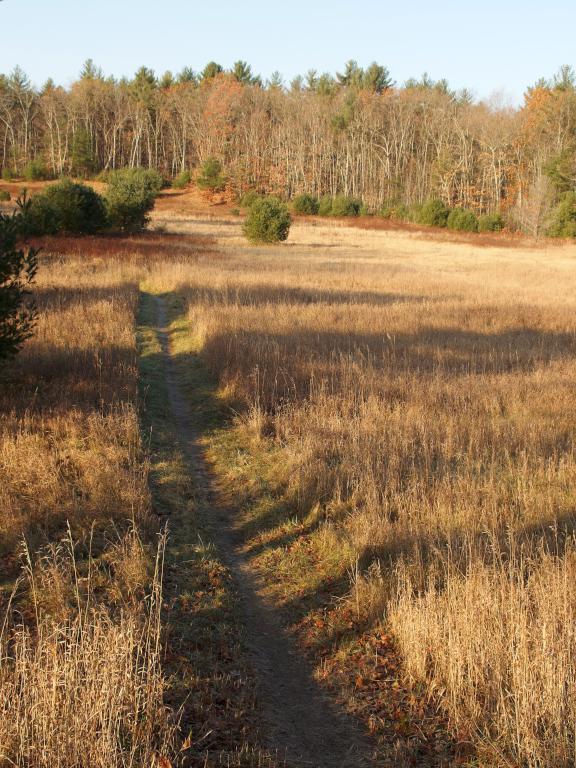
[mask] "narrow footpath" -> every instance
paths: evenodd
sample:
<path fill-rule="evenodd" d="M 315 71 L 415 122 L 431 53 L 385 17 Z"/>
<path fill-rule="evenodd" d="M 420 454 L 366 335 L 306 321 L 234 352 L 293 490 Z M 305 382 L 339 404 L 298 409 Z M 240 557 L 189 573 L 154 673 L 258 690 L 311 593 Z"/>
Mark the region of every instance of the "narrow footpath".
<path fill-rule="evenodd" d="M 210 518 L 210 535 L 222 561 L 231 573 L 239 598 L 240 620 L 243 626 L 249 660 L 255 676 L 258 706 L 261 713 L 261 735 L 266 748 L 281 758 L 288 768 L 362 768 L 375 765 L 372 758 L 373 747 L 354 721 L 326 696 L 315 680 L 310 666 L 290 636 L 285 632 L 275 606 L 264 597 L 259 578 L 242 555 L 238 535 L 234 530 L 234 507 L 219 488 L 206 459 L 201 441 L 202 433 L 195 424 L 175 367 L 170 339 L 169 304 L 164 296 L 155 296 L 156 320 L 155 330 L 161 351 L 166 390 L 176 430 L 176 437 L 186 455 L 188 466 L 193 474 L 196 491 Z M 170 537 L 178 537 L 178 530 L 170 530 Z"/>

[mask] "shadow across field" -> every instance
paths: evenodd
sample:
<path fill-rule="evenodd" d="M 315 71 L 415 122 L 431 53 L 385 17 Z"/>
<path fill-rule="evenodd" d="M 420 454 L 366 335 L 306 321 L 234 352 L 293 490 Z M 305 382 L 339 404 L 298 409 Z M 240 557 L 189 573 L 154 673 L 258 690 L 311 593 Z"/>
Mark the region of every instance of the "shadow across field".
<path fill-rule="evenodd" d="M 256 307 L 277 305 L 279 313 L 292 311 L 300 305 L 339 305 L 354 306 L 365 305 L 379 307 L 395 304 L 432 304 L 447 300 L 448 296 L 432 296 L 358 290 L 344 291 L 325 289 L 263 284 L 256 284 L 247 286 L 226 286 L 221 289 L 216 289 L 208 285 L 193 289 L 189 299 L 191 303 L 201 302 L 213 306 L 227 306 Z"/>
<path fill-rule="evenodd" d="M 286 755 L 288 764 L 294 767 L 312 765 L 322 768 L 360 768 L 371 764 L 370 755 L 373 747 L 351 719 L 334 702 L 327 698 L 314 678 L 310 668 L 283 627 L 274 606 L 264 595 L 260 579 L 239 549 L 235 521 L 238 511 L 235 498 L 223 489 L 205 453 L 204 439 L 214 428 L 226 428 L 226 418 L 216 393 L 217 384 L 198 354 L 173 352 L 182 331 L 176 323 L 184 312 L 171 295 L 157 297 L 143 293 L 141 314 L 151 315 L 155 306 L 157 321 L 157 335 L 162 352 L 146 355 L 141 363 L 149 373 L 147 382 L 157 407 L 159 387 L 165 393 L 167 409 L 175 426 L 173 438 L 184 450 L 195 487 L 195 500 L 206 532 L 215 543 L 218 554 L 231 573 L 239 596 L 246 641 L 256 678 L 262 732 L 268 748 L 277 754 Z M 172 534 L 177 541 L 180 532 L 175 529 Z"/>

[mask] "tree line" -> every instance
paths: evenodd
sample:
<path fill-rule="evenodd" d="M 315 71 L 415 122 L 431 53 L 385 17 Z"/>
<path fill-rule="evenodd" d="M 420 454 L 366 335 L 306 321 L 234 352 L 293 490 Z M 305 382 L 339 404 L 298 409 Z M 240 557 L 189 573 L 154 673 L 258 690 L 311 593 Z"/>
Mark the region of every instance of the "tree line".
<path fill-rule="evenodd" d="M 437 198 L 450 208 L 462 208 L 479 214 L 498 212 L 534 235 L 547 225 L 551 210 L 576 189 L 576 80 L 572 68 L 564 66 L 552 80 L 540 80 L 526 91 L 523 104 L 517 108 L 475 101 L 467 91 L 453 91 L 445 80 L 435 81 L 426 75 L 397 86 L 386 67 L 375 63 L 364 69 L 352 60 L 336 76 L 312 70 L 286 84 L 276 72 L 265 82 L 242 60 L 228 70 L 212 61 L 198 74 L 188 67 L 176 76 L 168 72 L 160 77 L 144 66 L 130 80 L 107 77 L 89 59 L 76 82 L 66 89 L 49 80 L 37 90 L 19 66 L 9 75 L 0 75 L 0 163 L 4 180 L 26 172 L 29 178 L 91 175 L 124 167 L 149 167 L 172 179 L 213 158 L 221 162 L 229 189 L 238 196 L 250 188 L 287 199 L 305 193 L 318 197 L 343 195 L 359 199 L 372 210 L 396 203 L 412 206 Z"/>

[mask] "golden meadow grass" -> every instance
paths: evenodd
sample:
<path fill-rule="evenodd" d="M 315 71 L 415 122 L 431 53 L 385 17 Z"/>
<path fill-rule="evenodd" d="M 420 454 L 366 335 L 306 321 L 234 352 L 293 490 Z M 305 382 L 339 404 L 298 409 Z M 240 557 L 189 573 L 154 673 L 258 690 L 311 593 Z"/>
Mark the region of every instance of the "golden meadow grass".
<path fill-rule="evenodd" d="M 165 284 L 187 292 L 191 326 L 200 339 L 203 357 L 218 377 L 222 393 L 244 402 L 251 415 L 244 419 L 256 441 L 274 447 L 278 487 L 301 517 L 323 521 L 310 540 L 320 553 L 356 564 L 351 600 L 370 621 L 386 615 L 399 641 L 407 672 L 441 697 L 455 730 L 487 749 L 494 764 L 573 765 L 574 759 L 576 682 L 574 656 L 573 532 L 576 467 L 574 448 L 576 349 L 574 249 L 491 248 L 435 242 L 403 235 L 301 226 L 293 229 L 290 245 L 277 249 L 248 249 L 222 226 L 228 259 L 189 270 L 179 264 L 166 272 Z"/>
<path fill-rule="evenodd" d="M 68 255 L 44 254 L 35 291 L 40 315 L 36 334 L 5 373 L 0 389 L 0 525 L 2 594 L 0 598 L 0 765 L 15 766 L 78 766 L 151 765 L 154 754 L 170 741 L 173 728 L 163 705 L 164 680 L 160 662 L 160 560 L 154 570 L 154 556 L 146 542 L 152 532 L 146 458 L 140 438 L 136 402 L 137 357 L 134 326 L 142 259 L 75 253 L 70 244 L 59 249 Z"/>

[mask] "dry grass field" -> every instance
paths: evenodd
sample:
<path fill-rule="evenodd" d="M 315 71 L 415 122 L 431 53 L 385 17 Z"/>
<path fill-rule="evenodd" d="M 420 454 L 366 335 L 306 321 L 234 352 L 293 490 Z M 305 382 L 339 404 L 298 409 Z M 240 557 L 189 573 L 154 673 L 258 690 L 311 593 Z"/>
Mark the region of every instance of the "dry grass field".
<path fill-rule="evenodd" d="M 233 447 L 225 450 L 227 437 L 213 438 L 213 455 L 245 510 L 241 526 L 255 566 L 268 574 L 270 590 L 302 629 L 311 625 L 333 646 L 344 643 L 341 614 L 352 610 L 357 631 L 386 626 L 396 638 L 406 676 L 444 706 L 451 730 L 460 743 L 473 742 L 479 759 L 490 765 L 569 766 L 575 762 L 576 681 L 573 582 L 576 554 L 574 541 L 576 320 L 576 249 L 525 244 L 484 248 L 481 244 L 441 242 L 411 234 L 322 226 L 294 225 L 288 244 L 273 248 L 246 247 L 232 222 L 182 221 L 165 219 L 174 230 L 216 233 L 226 259 L 192 269 L 180 264 L 164 272 L 163 287 L 186 295 L 188 320 L 202 357 L 218 381 L 219 393 L 238 409 Z M 340 589 L 344 600 L 329 599 Z"/>
<path fill-rule="evenodd" d="M 137 353 L 133 329 L 143 257 L 118 260 L 107 254 L 91 257 L 81 244 L 71 242 L 66 257 L 45 250 L 35 293 L 40 315 L 36 334 L 3 376 L 0 387 L 0 532 L 2 592 L 0 596 L 0 763 L 4 766 L 80 766 L 149 764 L 155 751 L 172 738 L 162 705 L 164 682 L 160 665 L 158 624 L 161 589 L 152 536 L 147 461 L 140 437 L 137 409 Z"/>
<path fill-rule="evenodd" d="M 244 555 L 315 664 L 317 679 L 363 722 L 379 744 L 377 765 L 571 766 L 576 758 L 575 505 L 576 247 L 433 238 L 429 235 L 304 222 L 294 224 L 287 244 L 272 248 L 246 245 L 237 218 L 211 218 L 160 207 L 152 224 L 157 232 L 130 239 L 45 240 L 36 293 L 41 315 L 36 333 L 0 381 L 0 766 L 151 766 L 181 743 L 168 702 L 206 739 L 185 765 L 212 765 L 201 751 L 225 749 L 233 765 L 269 764 L 244 724 L 258 711 L 230 629 L 211 634 L 227 607 L 228 576 L 196 529 L 184 535 L 187 517 L 196 513 L 193 489 L 164 448 L 146 442 L 139 416 L 144 406 L 165 420 L 169 407 L 161 390 L 139 396 L 136 321 L 141 296 L 163 295 L 175 330 L 172 353 L 189 397 L 202 377 L 202 407 L 219 415 L 202 426 L 202 437 L 214 474 L 236 506 L 235 527 Z M 171 609 L 181 625 L 208 622 L 168 653 L 170 675 L 163 669 L 161 613 L 162 522 L 153 494 L 174 506 L 170 523 L 181 550 L 179 569 L 170 570 Z M 149 384 L 157 370 L 158 343 L 144 335 L 140 351 Z"/>

